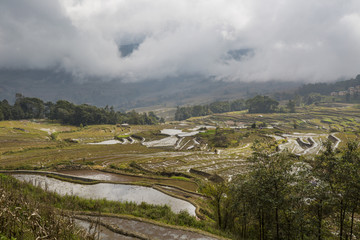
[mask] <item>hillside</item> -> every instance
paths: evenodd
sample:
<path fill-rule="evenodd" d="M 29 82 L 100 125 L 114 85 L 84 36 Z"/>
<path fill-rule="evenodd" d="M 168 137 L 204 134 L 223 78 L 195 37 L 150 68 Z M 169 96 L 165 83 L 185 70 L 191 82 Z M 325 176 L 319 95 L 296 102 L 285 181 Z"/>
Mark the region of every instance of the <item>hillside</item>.
<path fill-rule="evenodd" d="M 229 82 L 225 79 L 221 81 L 209 78 L 209 79 L 198 76 L 186 76 L 161 80 L 150 80 L 143 82 L 127 82 L 126 79 L 102 79 L 89 77 L 85 78 L 78 77 L 59 71 L 46 70 L 42 71 L 38 70 L 0 70 L 0 100 L 7 99 L 11 102 L 15 101 L 14 97 L 16 93 L 20 93 L 26 96 L 39 98 L 45 101 L 50 101 L 55 102 L 60 99 L 68 100 L 77 104 L 81 104 L 85 103 L 98 106 L 114 106 L 115 110 L 121 109 L 126 110 L 135 108 L 152 106 L 173 107 L 196 103 L 207 103 L 219 100 L 225 100 L 252 97 L 257 94 L 266 93 L 294 88 L 300 85 L 299 83 L 270 81 L 265 83 L 261 82 Z"/>
<path fill-rule="evenodd" d="M 257 229 L 264 224 L 256 220 L 258 211 L 265 211 L 264 220 L 267 224 L 264 233 L 270 240 L 274 230 L 279 229 L 279 236 L 292 236 L 288 239 L 299 239 L 303 233 L 310 239 L 317 238 L 319 229 L 325 239 L 337 239 L 334 230 L 360 237 L 359 225 L 351 225 L 352 212 L 357 215 L 360 211 L 351 205 L 344 210 L 350 221 L 339 221 L 345 226 L 341 231 L 337 214 L 341 208 L 341 201 L 358 204 L 357 192 L 352 190 L 358 186 L 351 179 L 358 179 L 359 150 L 358 145 L 360 120 L 359 115 L 360 109 L 354 104 L 336 104 L 328 105 L 312 105 L 295 109 L 295 113 L 250 113 L 243 111 L 220 113 L 196 117 L 181 122 L 177 121 L 154 125 L 130 125 L 124 126 L 117 124 L 78 126 L 60 124 L 52 121 L 37 119 L 10 121 L 0 121 L 0 172 L 12 175 L 16 180 L 9 177 L 11 184 L 20 186 L 18 181 L 27 182 L 23 187 L 25 193 L 31 196 L 23 201 L 30 203 L 46 197 L 50 211 L 71 212 L 73 218 L 85 227 L 95 223 L 100 224 L 103 230 L 111 233 L 141 238 L 177 239 L 182 235 L 192 239 L 221 239 L 225 237 L 236 239 L 238 235 L 247 234 L 246 239 L 257 239 Z M 335 191 L 330 189 L 327 175 L 323 175 L 332 160 L 340 164 L 332 178 L 337 183 Z M 315 213 L 322 207 L 326 207 L 326 215 L 320 216 Z M 11 237 L 11 227 L 7 226 L 1 233 Z M 287 223 L 288 209 L 292 209 L 290 228 Z M 4 181 L 0 181 L 0 189 L 10 190 Z M 346 170 L 351 178 L 343 178 L 342 169 Z M 273 183 L 284 189 L 276 193 Z M 339 196 L 338 191 L 346 191 L 346 197 Z M 319 228 L 319 221 L 329 223 Z M 17 189 L 16 197 L 21 196 L 21 190 Z M 321 182 L 312 183 L 313 179 L 321 179 Z M 144 228 L 158 230 L 144 232 Z M 242 219 L 245 213 L 250 218 Z M 46 219 L 48 212 L 42 212 Z M 315 199 L 309 202 L 303 199 Z M 272 221 L 278 215 L 278 221 Z M 320 191 L 325 194 L 316 195 Z"/>
<path fill-rule="evenodd" d="M 318 93 L 324 95 L 330 95 L 332 91 L 333 92 L 344 91 L 348 90 L 348 88 L 353 87 L 360 85 L 360 75 L 357 75 L 356 78 L 351 79 L 347 80 L 339 81 L 332 83 L 314 83 L 306 84 L 298 88 L 297 92 L 295 93 L 303 96 L 312 93 Z"/>

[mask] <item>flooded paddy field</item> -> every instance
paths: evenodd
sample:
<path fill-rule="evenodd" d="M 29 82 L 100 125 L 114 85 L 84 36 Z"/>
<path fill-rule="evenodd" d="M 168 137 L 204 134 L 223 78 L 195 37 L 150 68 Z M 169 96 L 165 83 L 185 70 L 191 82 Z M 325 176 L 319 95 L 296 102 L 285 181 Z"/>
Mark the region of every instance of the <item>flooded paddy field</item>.
<path fill-rule="evenodd" d="M 138 240 L 139 238 L 127 236 L 117 233 L 116 233 L 101 225 L 96 225 L 96 223 L 94 223 L 87 221 L 78 219 L 74 219 L 75 224 L 84 229 L 88 234 L 93 235 L 97 237 L 101 240 Z"/>
<path fill-rule="evenodd" d="M 143 221 L 139 221 L 131 219 L 104 216 L 96 217 L 87 216 L 83 215 L 81 219 L 88 219 L 95 222 L 100 221 L 106 225 L 110 225 L 116 229 L 120 229 L 120 231 L 128 232 L 144 237 L 148 239 L 158 239 L 175 240 L 182 239 L 205 240 L 215 240 L 219 238 L 217 238 L 197 232 L 188 230 L 174 228 L 162 226 Z M 131 239 L 137 239 L 136 237 Z"/>
<path fill-rule="evenodd" d="M 183 180 L 168 178 L 163 177 L 163 178 L 157 177 L 159 178 L 124 174 L 114 173 L 101 171 L 88 169 L 84 169 L 82 170 L 64 170 L 58 171 L 58 173 L 67 174 L 69 175 L 96 180 L 115 182 L 122 183 L 129 183 L 144 182 L 148 183 L 168 185 L 172 186 L 176 186 L 186 190 L 196 192 L 198 186 L 195 182 L 188 180 L 187 181 Z"/>
<path fill-rule="evenodd" d="M 273 137 L 278 141 L 280 141 L 279 147 L 280 151 L 286 150 L 292 153 L 299 155 L 304 155 L 317 154 L 324 149 L 324 144 L 327 140 L 331 138 L 333 143 L 334 143 L 333 148 L 337 148 L 341 142 L 341 140 L 335 136 L 337 134 L 326 134 L 304 133 L 296 133 L 291 134 L 285 134 L 278 136 Z"/>
<path fill-rule="evenodd" d="M 179 213 L 181 211 L 187 211 L 190 215 L 195 216 L 195 206 L 188 202 L 168 195 L 152 188 L 140 186 L 119 184 L 101 183 L 90 185 L 86 185 L 62 181 L 44 176 L 28 174 L 13 174 L 14 177 L 19 180 L 28 182 L 45 190 L 55 192 L 61 195 L 74 195 L 85 198 L 92 199 L 105 199 L 115 201 L 130 202 L 134 202 L 138 204 L 145 202 L 149 204 L 162 205 L 168 205 L 175 213 Z"/>

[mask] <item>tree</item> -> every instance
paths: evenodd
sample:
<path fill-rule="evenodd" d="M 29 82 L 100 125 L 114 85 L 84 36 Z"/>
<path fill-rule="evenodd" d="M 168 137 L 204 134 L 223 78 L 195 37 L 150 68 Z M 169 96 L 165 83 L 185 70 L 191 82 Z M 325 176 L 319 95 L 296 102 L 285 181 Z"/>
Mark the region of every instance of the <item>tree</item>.
<path fill-rule="evenodd" d="M 226 148 L 227 147 L 231 144 L 230 141 L 224 132 L 217 128 L 214 136 L 212 140 L 213 144 L 214 142 L 214 147 L 222 147 Z"/>
<path fill-rule="evenodd" d="M 178 105 L 175 115 L 175 120 L 179 121 L 184 120 L 191 117 L 190 108 L 188 107 L 179 107 Z"/>
<path fill-rule="evenodd" d="M 321 102 L 322 96 L 318 93 L 312 93 L 308 95 L 306 99 L 306 104 L 308 105 L 315 104 L 319 104 Z"/>
<path fill-rule="evenodd" d="M 4 99 L 1 103 L 0 101 L 0 108 L 2 109 L 3 117 L 4 115 L 4 120 L 9 120 L 13 118 L 12 113 L 12 108 L 10 104 L 9 104 L 7 100 Z"/>
<path fill-rule="evenodd" d="M 295 113 L 295 101 L 291 100 L 289 100 L 289 101 L 286 106 L 287 106 L 288 109 L 290 113 Z"/>
<path fill-rule="evenodd" d="M 26 116 L 25 115 L 20 105 L 19 104 L 15 104 L 11 109 L 11 113 L 12 119 L 17 120 L 22 119 Z"/>
<path fill-rule="evenodd" d="M 44 105 L 43 101 L 37 98 L 31 98 L 20 96 L 22 97 L 18 97 L 15 103 L 15 105 L 19 105 L 21 108 L 24 114 L 23 118 L 27 119 L 32 118 L 43 118 L 44 116 Z"/>
<path fill-rule="evenodd" d="M 4 115 L 2 111 L 2 109 L 0 106 L 0 121 L 4 120 Z"/>
<path fill-rule="evenodd" d="M 246 102 L 247 108 L 248 106 L 249 113 L 268 113 L 275 112 L 279 104 L 280 103 L 276 101 L 267 96 L 263 96 L 257 95 L 256 97 L 249 99 Z"/>
<path fill-rule="evenodd" d="M 292 176 L 290 173 L 293 162 L 291 160 L 286 154 L 279 154 L 271 155 L 266 151 L 256 149 L 252 157 L 249 159 L 252 164 L 250 168 L 249 178 L 257 188 L 253 199 L 257 201 L 257 209 L 259 220 L 259 229 L 261 229 L 260 235 L 262 239 L 266 238 L 265 236 L 269 234 L 269 232 L 274 232 L 276 237 L 275 239 L 279 239 L 284 233 L 280 228 L 281 222 L 281 218 L 280 214 L 287 208 L 286 203 L 286 195 L 289 190 L 290 183 L 292 182 Z M 271 223 L 271 217 L 275 220 L 273 225 Z"/>
<path fill-rule="evenodd" d="M 156 116 L 154 112 L 140 114 L 134 111 L 126 113 L 116 112 L 112 106 L 110 107 L 100 108 L 86 104 L 76 105 L 70 102 L 64 100 L 60 100 L 55 103 L 49 102 L 44 103 L 43 101 L 37 98 L 31 98 L 25 97 L 20 94 L 16 94 L 16 103 L 12 106 L 4 99 L 0 104 L 0 120 L 14 120 L 34 118 L 48 118 L 52 120 L 57 120 L 65 124 L 79 125 L 102 124 L 113 124 L 126 122 L 132 124 L 156 124 L 160 122 L 164 122 L 165 120 Z"/>
<path fill-rule="evenodd" d="M 329 141 L 325 143 L 326 149 L 323 153 L 316 157 L 315 166 L 315 173 L 318 178 L 329 185 L 331 193 L 331 202 L 334 208 L 335 217 L 338 219 L 338 225 L 339 239 L 351 239 L 353 235 L 354 219 L 354 215 L 359 203 L 360 196 L 359 192 L 360 186 L 360 153 L 358 149 L 358 144 L 355 142 L 349 142 L 346 148 L 339 154 L 337 154 L 333 151 L 331 142 Z M 347 221 L 349 212 L 351 215 L 351 223 Z"/>
<path fill-rule="evenodd" d="M 240 99 L 230 102 L 230 105 L 231 111 L 240 111 L 245 109 L 246 107 L 245 101 L 243 99 Z"/>
<path fill-rule="evenodd" d="M 203 190 L 204 193 L 211 198 L 211 199 L 210 203 L 214 210 L 217 224 L 220 229 L 223 229 L 224 227 L 222 219 L 222 214 L 221 214 L 223 211 L 222 206 L 222 202 L 225 197 L 228 188 L 227 187 L 224 183 L 214 184 L 210 183 L 206 185 L 206 186 Z"/>
<path fill-rule="evenodd" d="M 230 110 L 230 106 L 229 102 L 225 101 L 220 102 L 220 101 L 218 102 L 214 102 L 209 105 L 209 107 L 210 111 L 214 113 L 218 113 L 229 112 Z"/>

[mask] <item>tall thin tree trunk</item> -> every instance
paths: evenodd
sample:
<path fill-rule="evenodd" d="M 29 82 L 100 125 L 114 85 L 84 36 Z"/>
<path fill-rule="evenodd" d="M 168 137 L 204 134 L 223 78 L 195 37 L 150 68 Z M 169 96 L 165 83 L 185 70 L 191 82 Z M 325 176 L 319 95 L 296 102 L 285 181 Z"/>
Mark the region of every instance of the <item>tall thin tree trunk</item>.
<path fill-rule="evenodd" d="M 276 239 L 279 240 L 280 239 L 279 236 L 279 218 L 278 213 L 278 209 L 276 206 L 275 210 L 276 220 Z"/>
<path fill-rule="evenodd" d="M 284 215 L 286 219 L 287 223 L 287 231 L 286 236 L 287 234 L 287 239 L 289 240 L 293 239 L 291 237 L 291 228 L 292 226 L 290 218 L 286 213 L 285 211 L 284 214 Z M 299 227 L 302 228 L 302 226 Z"/>
<path fill-rule="evenodd" d="M 227 227 L 228 226 L 229 212 L 227 209 L 228 209 L 226 205 L 223 211 L 224 212 L 223 223 L 222 229 L 225 230 Z"/>
<path fill-rule="evenodd" d="M 246 205 L 247 204 L 243 203 L 243 233 L 242 235 L 245 240 L 246 237 L 247 226 L 246 217 Z"/>
<path fill-rule="evenodd" d="M 322 200 L 320 200 L 320 204 L 318 208 L 318 240 L 322 240 Z"/>
<path fill-rule="evenodd" d="M 259 216 L 259 240 L 262 240 L 262 218 L 261 220 L 262 216 L 260 208 L 259 210 L 259 214 L 258 212 Z"/>
<path fill-rule="evenodd" d="M 343 202 L 341 199 L 340 206 L 340 226 L 339 235 L 339 239 L 342 240 L 343 228 Z"/>
<path fill-rule="evenodd" d="M 220 199 L 217 203 L 217 215 L 219 228 L 221 229 L 222 225 L 221 217 L 220 204 Z"/>
<path fill-rule="evenodd" d="M 344 225 L 345 218 L 346 212 L 346 203 L 344 206 L 343 200 L 341 200 L 340 205 L 340 226 L 339 239 L 341 240 L 343 239 Z"/>
<path fill-rule="evenodd" d="M 356 204 L 352 210 L 351 219 L 350 234 L 350 240 L 352 240 L 353 232 L 353 228 L 354 218 L 354 214 L 357 206 Z"/>
<path fill-rule="evenodd" d="M 264 211 L 262 209 L 262 236 L 263 234 L 262 239 L 265 240 L 265 222 L 264 217 L 265 219 L 264 215 Z"/>

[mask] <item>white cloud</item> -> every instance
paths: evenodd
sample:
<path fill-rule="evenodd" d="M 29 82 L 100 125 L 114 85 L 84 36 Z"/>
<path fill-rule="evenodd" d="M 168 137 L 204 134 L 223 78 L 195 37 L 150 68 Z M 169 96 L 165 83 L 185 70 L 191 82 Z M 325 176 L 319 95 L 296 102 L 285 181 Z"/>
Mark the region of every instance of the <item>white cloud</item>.
<path fill-rule="evenodd" d="M 198 74 L 233 80 L 253 81 L 274 79 L 283 80 L 319 81 L 333 80 L 340 77 L 352 77 L 359 73 L 360 48 L 358 42 L 360 42 L 360 4 L 358 0 L 323 0 L 313 1 L 293 0 L 289 1 L 281 0 L 155 0 L 60 0 L 56 1 L 36 0 L 5 0 L 0 3 L 0 66 L 15 68 L 39 68 L 60 67 L 77 74 L 110 77 L 120 77 L 129 81 L 137 81 L 152 78 Z M 118 50 L 118 44 L 141 43 L 139 47 L 129 56 L 122 58 Z M 252 49 L 251 54 L 241 57 L 241 61 L 229 58 L 228 52 L 236 49 Z"/>

